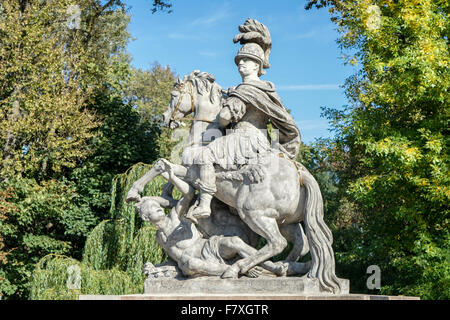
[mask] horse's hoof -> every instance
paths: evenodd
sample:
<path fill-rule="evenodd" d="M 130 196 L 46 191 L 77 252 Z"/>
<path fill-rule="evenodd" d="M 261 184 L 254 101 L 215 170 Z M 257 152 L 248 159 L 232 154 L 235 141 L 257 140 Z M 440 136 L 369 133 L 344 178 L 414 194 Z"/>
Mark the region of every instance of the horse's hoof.
<path fill-rule="evenodd" d="M 275 263 L 277 267 L 275 271 L 274 269 L 274 273 L 278 276 L 282 277 L 287 276 L 289 264 L 288 263 L 284 263 L 280 261 Z"/>
<path fill-rule="evenodd" d="M 139 202 L 141 199 L 141 197 L 136 189 L 132 188 L 131 188 L 128 193 L 126 198 L 126 202 L 128 203 L 133 202 Z"/>
<path fill-rule="evenodd" d="M 238 278 L 239 270 L 237 267 L 231 266 L 227 268 L 221 276 L 222 279 L 237 278 Z"/>

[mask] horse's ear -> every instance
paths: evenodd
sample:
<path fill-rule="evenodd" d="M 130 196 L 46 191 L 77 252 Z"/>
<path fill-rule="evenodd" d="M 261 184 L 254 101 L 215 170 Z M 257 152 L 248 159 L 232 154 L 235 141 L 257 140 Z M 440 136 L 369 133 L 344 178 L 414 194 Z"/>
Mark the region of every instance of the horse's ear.
<path fill-rule="evenodd" d="M 202 72 L 197 76 L 200 78 L 205 79 L 203 80 L 208 80 L 210 83 L 214 83 L 216 79 L 215 78 L 212 74 L 206 72 Z"/>
<path fill-rule="evenodd" d="M 211 82 L 215 82 L 216 78 L 211 74 L 208 73 L 207 75 L 207 79 Z"/>
<path fill-rule="evenodd" d="M 176 84 L 180 85 L 181 84 L 181 80 L 179 76 L 177 76 L 175 83 Z"/>
<path fill-rule="evenodd" d="M 185 80 L 193 80 L 200 72 L 200 70 L 193 70 L 189 75 L 185 77 Z"/>

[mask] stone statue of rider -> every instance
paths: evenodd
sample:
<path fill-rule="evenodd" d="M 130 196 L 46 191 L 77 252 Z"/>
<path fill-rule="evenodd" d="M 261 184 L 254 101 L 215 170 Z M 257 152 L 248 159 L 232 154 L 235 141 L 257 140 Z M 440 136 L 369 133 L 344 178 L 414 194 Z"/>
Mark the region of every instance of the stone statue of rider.
<path fill-rule="evenodd" d="M 248 19 L 245 24 L 239 27 L 241 34 L 235 37 L 234 42 L 239 42 L 244 45 L 239 49 L 234 61 L 242 78 L 242 83 L 234 88 L 230 88 L 226 99 L 219 115 L 220 125 L 224 128 L 230 128 L 225 136 L 217 138 L 205 147 L 194 159 L 194 163 L 199 165 L 199 178 L 196 182 L 200 190 L 199 204 L 194 210 L 192 215 L 197 218 L 208 217 L 211 213 L 210 202 L 216 191 L 215 174 L 214 165 L 218 165 L 225 170 L 237 170 L 243 165 L 250 163 L 257 163 L 259 157 L 270 151 L 272 147 L 267 132 L 267 127 L 269 120 L 274 129 L 278 129 L 278 153 L 290 159 L 295 160 L 300 146 L 300 132 L 294 120 L 283 105 L 280 98 L 276 92 L 274 84 L 268 81 L 264 81 L 259 78 L 270 66 L 268 61 L 271 45 L 271 38 L 266 27 L 255 20 Z M 264 36 L 253 39 L 246 28 L 247 24 L 253 32 L 255 25 Z"/>

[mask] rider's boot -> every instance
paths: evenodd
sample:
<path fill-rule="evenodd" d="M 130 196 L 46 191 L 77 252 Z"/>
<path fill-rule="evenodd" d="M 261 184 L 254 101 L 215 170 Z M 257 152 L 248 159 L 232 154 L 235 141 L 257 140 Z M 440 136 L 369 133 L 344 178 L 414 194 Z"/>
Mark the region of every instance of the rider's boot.
<path fill-rule="evenodd" d="M 198 180 L 198 184 L 200 188 L 200 197 L 198 206 L 194 209 L 192 214 L 194 217 L 201 218 L 209 217 L 211 213 L 211 201 L 213 196 L 216 191 L 215 179 L 215 174 L 214 165 L 210 164 L 199 165 L 199 173 L 200 179 Z"/>
<path fill-rule="evenodd" d="M 211 202 L 213 195 L 205 192 L 204 191 L 200 191 L 200 199 L 199 204 L 193 211 L 193 216 L 197 218 L 206 218 L 210 216 L 211 212 Z"/>

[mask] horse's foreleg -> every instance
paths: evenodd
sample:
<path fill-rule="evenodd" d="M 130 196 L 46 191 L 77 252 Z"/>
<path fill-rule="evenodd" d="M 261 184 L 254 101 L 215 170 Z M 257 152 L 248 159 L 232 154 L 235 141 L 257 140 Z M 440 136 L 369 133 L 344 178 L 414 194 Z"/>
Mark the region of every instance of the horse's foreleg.
<path fill-rule="evenodd" d="M 233 257 L 237 254 L 243 258 L 246 258 L 256 254 L 258 250 L 257 250 L 246 243 L 240 238 L 236 236 L 230 237 L 224 237 L 219 247 L 220 252 L 220 256 L 226 259 L 229 259 Z M 283 273 L 286 273 L 287 266 L 280 264 L 276 264 L 269 260 L 270 261 L 265 261 L 260 265 L 267 270 L 277 275 L 283 275 Z M 221 277 L 225 278 L 229 277 L 236 278 L 240 270 L 236 267 L 235 269 L 227 269 L 227 273 Z"/>
<path fill-rule="evenodd" d="M 159 159 L 161 160 L 156 161 L 152 168 L 145 174 L 141 178 L 134 182 L 127 195 L 126 202 L 134 201 L 139 201 L 140 195 L 143 191 L 146 185 L 157 176 L 165 172 L 163 161 L 168 161 L 164 159 Z M 173 165 L 175 175 L 183 177 L 187 174 L 187 169 L 183 166 L 179 165 Z"/>
<path fill-rule="evenodd" d="M 134 182 L 132 186 L 128 192 L 126 199 L 127 202 L 136 202 L 140 201 L 141 196 L 140 195 L 143 191 L 147 183 L 149 182 L 157 176 L 162 173 L 156 166 L 153 166 L 148 172 L 144 174 L 141 178 Z"/>
<path fill-rule="evenodd" d="M 265 246 L 252 255 L 236 262 L 237 267 L 239 267 L 241 273 L 245 274 L 253 267 L 282 252 L 287 244 L 287 240 L 282 235 L 279 230 L 277 222 L 274 216 L 273 209 L 267 209 L 265 210 L 254 210 L 246 212 L 242 211 L 239 214 L 246 224 L 256 233 L 266 239 L 267 243 Z"/>

